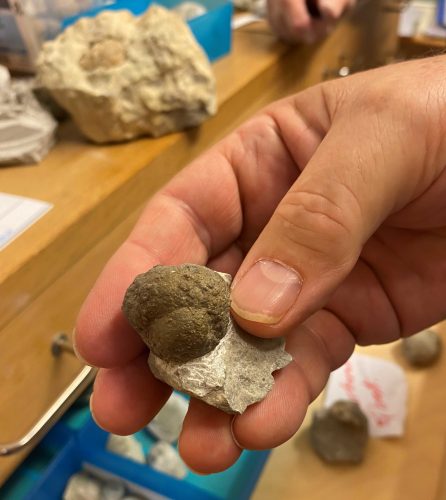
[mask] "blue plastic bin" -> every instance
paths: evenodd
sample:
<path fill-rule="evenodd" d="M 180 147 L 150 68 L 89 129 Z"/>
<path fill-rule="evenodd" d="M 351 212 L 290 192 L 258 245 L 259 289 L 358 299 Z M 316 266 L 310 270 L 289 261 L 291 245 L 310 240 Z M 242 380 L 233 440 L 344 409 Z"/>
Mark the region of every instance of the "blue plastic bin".
<path fill-rule="evenodd" d="M 205 14 L 189 21 L 188 24 L 198 43 L 202 46 L 210 61 L 214 61 L 219 58 L 229 53 L 231 49 L 231 20 L 233 8 L 231 2 L 224 0 L 194 0 L 206 7 L 207 11 Z M 113 4 L 88 10 L 79 15 L 65 19 L 61 25 L 65 28 L 72 24 L 82 17 L 93 17 L 103 10 L 128 10 L 138 16 L 145 12 L 153 2 L 170 9 L 183 2 L 183 0 L 118 0 Z"/>
<path fill-rule="evenodd" d="M 110 452 L 105 449 L 108 434 L 99 428 L 92 420 L 88 419 L 87 423 L 65 443 L 58 454 L 39 481 L 28 495 L 26 500 L 54 500 L 60 498 L 70 477 L 82 469 L 85 464 L 101 469 L 135 485 L 142 487 L 174 500 L 192 499 L 197 500 L 246 500 L 250 498 L 270 451 L 244 451 L 237 463 L 224 472 L 207 476 L 202 476 L 189 472 L 185 479 L 181 480 L 168 476 L 153 469 L 150 466 L 134 462 Z M 47 444 L 54 448 L 60 446 L 66 436 L 66 429 L 62 432 L 52 431 L 46 438 Z M 144 430 L 136 435 L 146 452 L 154 442 Z"/>

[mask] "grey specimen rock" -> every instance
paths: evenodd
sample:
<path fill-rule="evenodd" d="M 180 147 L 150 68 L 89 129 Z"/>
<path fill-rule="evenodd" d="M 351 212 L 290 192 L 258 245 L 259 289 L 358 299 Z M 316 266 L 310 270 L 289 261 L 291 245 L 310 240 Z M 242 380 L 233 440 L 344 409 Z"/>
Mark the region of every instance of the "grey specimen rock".
<path fill-rule="evenodd" d="M 161 440 L 172 443 L 178 440 L 188 408 L 188 402 L 185 398 L 174 392 L 164 406 L 148 425 L 147 428 L 152 435 Z"/>
<path fill-rule="evenodd" d="M 125 496 L 126 491 L 123 483 L 119 481 L 108 481 L 103 483 L 101 490 L 101 500 L 122 500 Z"/>
<path fill-rule="evenodd" d="M 187 1 L 179 4 L 172 9 L 179 14 L 182 19 L 187 20 L 193 19 L 202 15 L 207 12 L 206 6 L 195 2 Z"/>
<path fill-rule="evenodd" d="M 101 482 L 84 473 L 78 473 L 71 476 L 71 477 L 63 493 L 63 500 L 101 500 Z"/>
<path fill-rule="evenodd" d="M 130 322 L 151 349 L 148 363 L 154 375 L 174 388 L 229 413 L 243 413 L 248 406 L 262 400 L 271 389 L 274 383 L 273 372 L 286 366 L 293 358 L 284 350 L 285 343 L 283 339 L 263 339 L 251 336 L 241 330 L 232 320 L 229 310 L 229 286 L 231 277 L 200 266 L 187 264 L 179 267 L 157 267 L 137 278 L 128 291 L 124 301 L 123 310 Z M 168 317 L 158 318 L 167 311 Z M 151 335 L 156 335 L 156 342 L 152 341 Z"/>
<path fill-rule="evenodd" d="M 357 403 L 350 401 L 338 401 L 328 408 L 315 411 L 310 429 L 310 437 L 312 446 L 316 452 L 321 458 L 330 463 L 359 463 L 363 461 L 366 445 L 368 441 L 368 420 Z"/>
<path fill-rule="evenodd" d="M 441 337 L 435 332 L 431 330 L 425 330 L 402 340 L 402 346 L 403 354 L 412 366 L 428 366 L 434 363 L 439 358 L 442 347 Z"/>
<path fill-rule="evenodd" d="M 174 447 L 168 443 L 163 441 L 158 441 L 151 449 L 147 457 L 147 462 L 155 469 L 182 480 L 187 474 L 188 470 L 185 464 Z"/>
<path fill-rule="evenodd" d="M 31 79 L 18 79 L 9 81 L 4 74 L 0 89 L 0 164 L 35 163 L 43 159 L 54 144 L 54 137 L 57 123 L 53 118 L 39 103 L 33 93 Z"/>
<path fill-rule="evenodd" d="M 132 435 L 126 436 L 122 436 L 110 434 L 106 446 L 107 450 L 137 462 L 141 463 L 145 463 L 145 459 L 144 452 L 141 445 L 137 439 Z"/>
<path fill-rule="evenodd" d="M 82 132 L 90 139 L 99 143 L 128 140 L 143 135 L 157 136 L 197 125 L 216 112 L 215 81 L 209 61 L 185 22 L 176 13 L 154 5 L 142 17 L 135 17 L 127 11 L 104 11 L 94 18 L 83 18 L 67 29 L 54 40 L 44 44 L 37 62 L 40 83 L 49 90 L 57 102 L 70 113 Z"/>

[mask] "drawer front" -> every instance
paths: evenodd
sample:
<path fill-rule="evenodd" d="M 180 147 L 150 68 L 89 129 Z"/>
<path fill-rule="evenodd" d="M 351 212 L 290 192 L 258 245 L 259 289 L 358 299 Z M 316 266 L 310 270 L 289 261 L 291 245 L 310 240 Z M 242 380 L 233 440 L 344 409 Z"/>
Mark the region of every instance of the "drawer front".
<path fill-rule="evenodd" d="M 80 306 L 104 264 L 126 236 L 136 220 L 138 212 L 134 212 L 106 238 L 67 272 L 58 279 L 28 307 L 4 328 L 0 332 L 1 347 L 0 354 L 0 383 L 2 389 L 0 395 L 0 445 L 17 441 L 30 430 L 73 382 L 77 377 L 80 384 L 78 391 L 92 378 L 93 373 L 87 376 L 83 366 L 75 356 L 63 350 L 57 357 L 52 352 L 51 346 L 57 332 L 71 332 Z M 31 450 L 31 446 L 16 454 L 0 458 L 0 485 Z M 63 407 L 62 412 L 70 403 L 69 399 Z"/>

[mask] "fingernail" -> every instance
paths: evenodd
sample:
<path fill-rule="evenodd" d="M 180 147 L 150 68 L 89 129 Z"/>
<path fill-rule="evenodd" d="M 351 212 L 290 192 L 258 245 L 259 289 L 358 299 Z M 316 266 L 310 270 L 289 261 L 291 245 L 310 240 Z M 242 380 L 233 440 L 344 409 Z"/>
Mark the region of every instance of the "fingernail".
<path fill-rule="evenodd" d="M 77 347 L 76 342 L 76 328 L 74 328 L 72 332 L 72 344 L 74 352 L 77 358 L 84 364 L 88 366 L 93 366 L 88 363 L 85 360 L 80 354 Z"/>
<path fill-rule="evenodd" d="M 234 428 L 235 418 L 236 420 L 237 416 L 234 416 L 231 420 L 230 430 L 231 432 L 232 438 L 234 442 L 237 446 L 239 448 L 242 450 L 244 449 L 237 439 L 235 435 Z"/>
<path fill-rule="evenodd" d="M 89 403 L 90 413 L 93 420 L 96 424 L 99 428 L 100 427 L 94 415 L 93 408 L 93 400 L 94 392 L 92 392 L 90 396 Z"/>
<path fill-rule="evenodd" d="M 256 262 L 240 280 L 236 280 L 232 292 L 232 302 L 231 306 L 237 315 L 247 320 L 267 324 L 274 324 L 279 322 L 292 306 L 296 300 L 302 286 L 302 278 L 295 270 L 276 261 L 261 260 Z"/>

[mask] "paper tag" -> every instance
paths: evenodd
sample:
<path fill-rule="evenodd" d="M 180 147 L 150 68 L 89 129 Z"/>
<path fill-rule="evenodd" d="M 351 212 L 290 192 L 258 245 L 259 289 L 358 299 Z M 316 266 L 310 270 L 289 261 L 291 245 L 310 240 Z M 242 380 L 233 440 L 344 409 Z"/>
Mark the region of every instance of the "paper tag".
<path fill-rule="evenodd" d="M 19 196 L 4 193 L 0 193 L 0 251 L 34 223 L 47 212 L 54 206 L 49 203 Z"/>
<path fill-rule="evenodd" d="M 403 370 L 394 363 L 374 357 L 357 354 L 353 354 L 351 358 L 341 367 L 331 374 L 327 385 L 324 406 L 328 407 L 338 400 L 349 400 L 357 402 L 369 420 L 369 432 L 371 436 L 380 437 L 399 436 L 403 435 L 406 413 L 407 391 L 407 382 Z"/>

